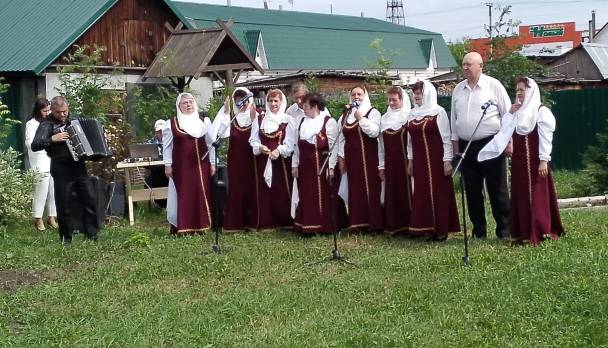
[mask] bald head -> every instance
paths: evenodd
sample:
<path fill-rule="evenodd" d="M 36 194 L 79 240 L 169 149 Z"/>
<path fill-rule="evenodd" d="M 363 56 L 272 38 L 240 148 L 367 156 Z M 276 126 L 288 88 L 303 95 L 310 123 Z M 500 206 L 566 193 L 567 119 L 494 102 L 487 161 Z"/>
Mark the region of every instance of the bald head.
<path fill-rule="evenodd" d="M 462 67 L 464 76 L 468 80 L 469 84 L 476 84 L 479 79 L 483 69 L 483 61 L 482 57 L 479 53 L 475 52 L 470 52 L 465 55 L 462 62 Z"/>

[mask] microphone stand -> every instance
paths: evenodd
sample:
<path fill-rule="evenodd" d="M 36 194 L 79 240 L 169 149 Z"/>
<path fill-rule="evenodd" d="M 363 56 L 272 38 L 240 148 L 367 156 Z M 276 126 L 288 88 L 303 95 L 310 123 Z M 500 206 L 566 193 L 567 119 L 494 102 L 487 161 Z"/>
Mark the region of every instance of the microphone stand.
<path fill-rule="evenodd" d="M 462 217 L 464 237 L 464 255 L 462 259 L 465 266 L 469 266 L 470 264 L 469 254 L 468 247 L 468 239 L 466 219 L 467 219 L 466 212 L 465 189 L 464 175 L 463 175 L 461 170 L 460 180 L 459 180 L 461 188 Z M 453 162 L 458 161 L 455 167 L 451 176 L 452 181 L 462 164 L 462 163 L 465 158 L 471 144 L 473 138 L 477 132 L 481 123 L 485 116 L 489 107 L 495 104 L 490 103 L 486 107 L 482 106 L 483 111 L 481 116 L 477 123 L 475 128 L 463 152 L 459 154 L 454 155 Z"/>
<path fill-rule="evenodd" d="M 357 265 L 343 256 L 341 254 L 338 248 L 337 235 L 338 235 L 337 206 L 337 197 L 333 184 L 333 177 L 329 175 L 329 159 L 339 141 L 339 137 L 342 132 L 347 120 L 345 118 L 339 127 L 336 139 L 328 151 L 324 151 L 325 159 L 317 175 L 320 176 L 326 174 L 330 189 L 331 215 L 332 227 L 333 243 L 334 243 L 331 255 L 328 259 L 330 261 L 340 261 L 357 267 Z M 347 117 L 346 111 L 341 117 Z"/>
<path fill-rule="evenodd" d="M 221 247 L 219 243 L 219 235 L 221 227 L 219 224 L 219 217 L 221 213 L 217 207 L 218 200 L 215 194 L 213 194 L 214 200 L 213 204 L 215 212 L 214 211 L 214 216 L 216 223 L 215 234 L 215 242 L 212 246 L 212 251 L 216 253 L 221 253 Z M 217 132 L 215 139 L 211 145 L 215 150 L 215 158 L 214 160 L 216 169 L 214 174 L 216 183 L 218 186 L 221 182 L 219 177 L 218 156 L 218 151 L 221 139 L 220 137 L 223 132 Z M 235 114 L 231 106 L 230 110 L 230 114 L 231 118 L 228 127 L 232 124 L 238 114 Z M 205 160 L 209 154 L 211 147 L 206 152 L 201 158 L 201 160 Z"/>

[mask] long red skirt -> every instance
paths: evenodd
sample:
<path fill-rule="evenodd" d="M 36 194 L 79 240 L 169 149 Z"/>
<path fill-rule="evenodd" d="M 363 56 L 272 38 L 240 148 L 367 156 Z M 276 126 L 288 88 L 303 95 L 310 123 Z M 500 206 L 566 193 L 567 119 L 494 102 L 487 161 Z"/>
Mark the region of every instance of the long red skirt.
<path fill-rule="evenodd" d="M 385 158 L 385 179 L 384 183 L 385 187 L 384 208 L 384 232 L 390 234 L 395 234 L 405 232 L 409 229 L 409 223 L 411 208 L 411 185 L 409 176 L 407 174 L 407 129 L 405 125 L 397 130 L 384 130 L 383 135 Z"/>
<path fill-rule="evenodd" d="M 211 186 L 210 165 L 208 157 L 201 161 L 201 157 L 208 151 L 204 138 L 194 138 L 181 129 L 176 118 L 171 118 L 171 125 L 173 138 L 172 159 L 173 180 L 177 195 L 177 226 L 172 226 L 172 231 L 178 235 L 191 234 L 208 230 L 212 223 L 210 202 Z"/>
<path fill-rule="evenodd" d="M 556 239 L 564 233 L 559 211 L 558 204 L 550 167 L 548 162 L 548 174 L 544 179 L 538 175 L 539 157 L 539 139 L 537 127 L 532 132 L 524 136 L 513 133 L 513 151 L 511 171 L 512 176 L 511 189 L 510 229 L 512 238 L 525 242 L 529 242 L 536 246 L 546 238 Z"/>
<path fill-rule="evenodd" d="M 371 138 L 363 133 L 359 125 L 359 120 L 354 123 L 345 125 L 343 129 L 343 133 L 345 140 L 344 152 L 348 179 L 348 229 L 353 230 L 366 230 L 374 232 L 382 231 L 383 227 L 382 219 L 382 213 L 380 201 L 380 179 L 378 175 L 378 143 L 376 138 Z M 344 117 L 344 122 L 346 122 L 346 117 Z"/>
<path fill-rule="evenodd" d="M 423 235 L 435 237 L 441 239 L 447 237 L 448 233 L 460 231 L 457 208 L 452 180 L 450 176 L 445 176 L 443 169 L 443 144 L 437 124 L 436 117 L 426 117 L 420 120 L 413 120 L 408 123 L 408 131 L 412 141 L 413 173 L 414 185 L 409 234 L 414 235 Z"/>
<path fill-rule="evenodd" d="M 256 155 L 257 175 L 257 183 L 256 187 L 257 201 L 257 229 L 261 230 L 279 228 L 289 229 L 293 228 L 293 219 L 291 216 L 291 192 L 293 180 L 291 174 L 291 157 L 285 159 L 281 156 L 272 162 L 272 167 L 273 173 L 271 187 L 268 187 L 264 180 L 264 172 L 266 164 L 269 159 L 268 155 Z M 269 148 L 271 151 L 277 148 L 285 140 L 287 123 L 282 123 L 276 131 L 270 134 L 267 134 L 260 130 L 259 135 L 261 143 Z M 258 117 L 260 124 L 263 118 Z"/>
<path fill-rule="evenodd" d="M 332 202 L 330 196 L 332 187 L 329 184 L 325 175 L 319 176 L 318 174 L 325 159 L 324 152 L 329 150 L 328 141 L 325 130 L 325 125 L 329 117 L 326 117 L 324 126 L 316 137 L 316 144 L 311 144 L 304 140 L 298 140 L 298 146 L 299 152 L 298 183 L 299 201 L 294 224 L 294 229 L 299 232 L 305 234 L 320 233 L 331 233 L 333 230 L 333 219 L 338 217 L 336 209 L 331 206 Z"/>
<path fill-rule="evenodd" d="M 257 220 L 257 205 L 255 193 L 256 178 L 255 165 L 255 158 L 251 150 L 249 139 L 251 132 L 251 126 L 247 127 L 241 127 L 237 125 L 235 120 L 231 125 L 227 158 L 228 165 L 227 170 L 229 187 L 226 202 L 224 208 L 224 217 L 223 228 L 224 232 L 234 232 L 249 229 L 255 229 Z"/>

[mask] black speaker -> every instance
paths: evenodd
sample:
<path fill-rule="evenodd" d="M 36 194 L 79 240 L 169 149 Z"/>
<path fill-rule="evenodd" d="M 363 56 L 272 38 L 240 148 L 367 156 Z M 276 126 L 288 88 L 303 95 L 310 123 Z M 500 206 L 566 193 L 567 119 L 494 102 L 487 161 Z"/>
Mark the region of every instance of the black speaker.
<path fill-rule="evenodd" d="M 215 229 L 221 228 L 223 225 L 223 212 L 226 199 L 227 195 L 228 185 L 228 179 L 227 170 L 226 166 L 222 165 L 218 165 L 216 169 L 216 173 L 213 177 L 212 183 L 213 187 L 213 200 L 212 205 L 213 215 L 212 228 Z"/>
<path fill-rule="evenodd" d="M 121 182 L 110 182 L 106 188 L 106 196 L 108 200 L 106 204 L 105 215 L 112 217 L 124 217 L 126 213 L 126 193 L 125 184 Z"/>

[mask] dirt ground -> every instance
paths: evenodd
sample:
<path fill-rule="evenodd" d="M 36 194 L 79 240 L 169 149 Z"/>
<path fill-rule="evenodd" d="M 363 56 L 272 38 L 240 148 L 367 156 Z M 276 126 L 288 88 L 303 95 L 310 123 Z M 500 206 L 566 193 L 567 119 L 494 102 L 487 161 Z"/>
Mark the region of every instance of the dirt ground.
<path fill-rule="evenodd" d="M 40 274 L 36 272 L 29 270 L 0 270 L 0 292 L 12 292 L 17 290 L 22 287 L 29 286 L 39 283 L 46 279 Z"/>

